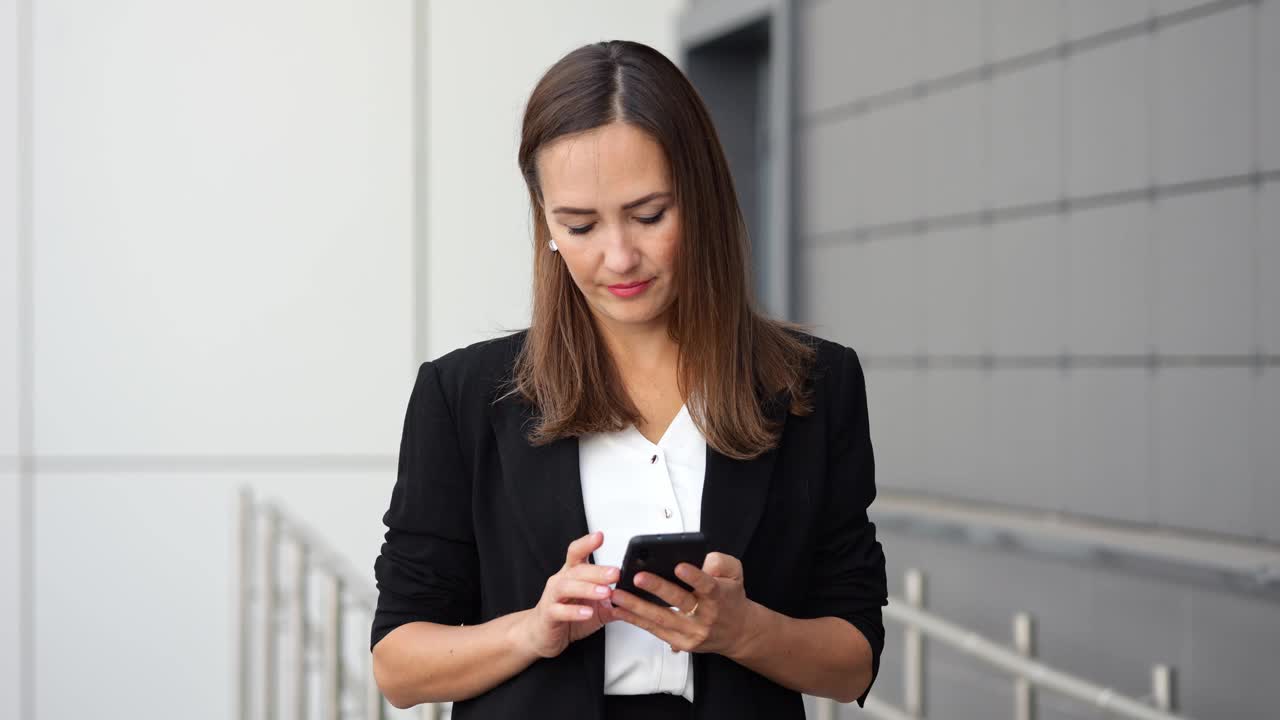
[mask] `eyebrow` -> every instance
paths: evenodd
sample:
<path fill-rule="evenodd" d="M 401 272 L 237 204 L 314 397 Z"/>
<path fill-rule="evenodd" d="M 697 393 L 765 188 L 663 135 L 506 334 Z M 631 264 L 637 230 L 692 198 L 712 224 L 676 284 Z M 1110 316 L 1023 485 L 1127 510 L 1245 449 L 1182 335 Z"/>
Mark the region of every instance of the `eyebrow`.
<path fill-rule="evenodd" d="M 640 198 L 627 203 L 622 206 L 622 210 L 629 210 L 642 205 L 655 199 L 666 196 L 671 196 L 670 192 L 661 191 L 652 193 Z M 586 209 L 561 206 L 553 209 L 551 213 L 558 214 L 571 214 L 584 215 L 595 214 L 597 210 L 591 209 Z"/>

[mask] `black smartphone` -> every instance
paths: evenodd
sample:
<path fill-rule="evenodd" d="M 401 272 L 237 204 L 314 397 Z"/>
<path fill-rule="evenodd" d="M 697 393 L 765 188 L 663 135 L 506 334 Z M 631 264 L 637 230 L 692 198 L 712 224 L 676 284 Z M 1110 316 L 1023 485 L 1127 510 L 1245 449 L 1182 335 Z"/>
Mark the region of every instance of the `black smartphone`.
<path fill-rule="evenodd" d="M 685 562 L 701 568 L 707 554 L 706 536 L 699 532 L 638 535 L 633 536 L 629 541 L 624 557 L 617 587 L 658 605 L 669 608 L 669 603 L 653 594 L 634 586 L 634 576 L 641 571 L 652 573 L 673 582 L 691 592 L 693 588 L 676 577 L 674 570 L 679 563 Z"/>

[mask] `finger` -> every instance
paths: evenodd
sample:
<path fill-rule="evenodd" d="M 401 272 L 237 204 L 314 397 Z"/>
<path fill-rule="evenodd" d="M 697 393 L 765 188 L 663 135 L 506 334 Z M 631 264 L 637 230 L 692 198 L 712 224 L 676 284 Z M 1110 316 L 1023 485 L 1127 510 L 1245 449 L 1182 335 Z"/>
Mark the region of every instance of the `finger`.
<path fill-rule="evenodd" d="M 718 587 L 714 577 L 693 565 L 688 563 L 679 563 L 675 570 L 677 576 L 694 588 L 694 592 L 699 595 L 710 596 Z"/>
<path fill-rule="evenodd" d="M 570 603 L 553 603 L 547 609 L 548 615 L 554 620 L 562 622 L 579 622 L 591 619 L 595 616 L 596 611 L 593 607 L 585 605 Z"/>
<path fill-rule="evenodd" d="M 598 618 L 604 623 L 609 623 L 619 619 L 614 612 L 615 608 L 610 599 L 606 598 L 595 603 Z"/>
<path fill-rule="evenodd" d="M 684 648 L 684 635 L 670 628 L 663 626 L 647 617 L 615 604 L 612 614 L 616 620 L 625 622 L 640 628 L 659 638 L 675 649 Z M 669 611 L 659 608 L 663 613 L 674 614 Z M 638 602 L 653 606 L 642 600 Z"/>
<path fill-rule="evenodd" d="M 590 563 L 582 563 L 572 567 L 564 569 L 562 573 L 565 577 L 592 582 L 599 584 L 610 584 L 616 582 L 620 577 L 619 568 L 612 566 L 597 565 Z"/>
<path fill-rule="evenodd" d="M 567 548 L 565 567 L 571 567 L 585 562 L 592 552 L 600 547 L 603 542 L 603 532 L 595 531 L 573 541 Z"/>
<path fill-rule="evenodd" d="M 589 581 L 566 578 L 562 578 L 556 583 L 553 593 L 554 599 L 560 601 L 570 599 L 577 599 L 591 601 L 599 600 L 610 596 L 612 589 L 608 585 L 598 584 Z"/>
<path fill-rule="evenodd" d="M 715 577 L 730 579 L 742 579 L 742 566 L 740 561 L 734 557 L 720 552 L 712 552 L 706 556 L 703 566 L 704 572 Z"/>
<path fill-rule="evenodd" d="M 635 580 L 636 586 L 659 597 L 671 606 L 679 608 L 691 608 L 696 601 L 688 591 L 661 577 L 649 572 L 636 573 Z"/>
<path fill-rule="evenodd" d="M 676 633 L 684 623 L 689 623 L 689 619 L 667 607 L 663 607 L 643 599 L 635 595 L 622 590 L 615 590 L 611 598 L 615 611 L 621 609 L 641 618 L 652 626 Z M 655 631 L 646 627 L 651 632 Z"/>

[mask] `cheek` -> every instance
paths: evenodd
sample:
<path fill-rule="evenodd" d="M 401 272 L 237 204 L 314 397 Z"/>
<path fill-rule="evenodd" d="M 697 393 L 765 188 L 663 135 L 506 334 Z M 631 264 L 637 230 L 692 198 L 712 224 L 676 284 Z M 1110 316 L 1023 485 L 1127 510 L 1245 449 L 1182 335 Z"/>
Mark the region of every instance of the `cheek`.
<path fill-rule="evenodd" d="M 673 223 L 661 237 L 657 249 L 656 256 L 665 268 L 669 270 L 673 268 L 680 249 L 682 234 L 680 226 Z"/>
<path fill-rule="evenodd" d="M 585 252 L 564 251 L 563 246 L 560 252 L 561 257 L 576 285 L 582 286 L 585 281 L 589 284 L 593 269 L 594 260 Z"/>

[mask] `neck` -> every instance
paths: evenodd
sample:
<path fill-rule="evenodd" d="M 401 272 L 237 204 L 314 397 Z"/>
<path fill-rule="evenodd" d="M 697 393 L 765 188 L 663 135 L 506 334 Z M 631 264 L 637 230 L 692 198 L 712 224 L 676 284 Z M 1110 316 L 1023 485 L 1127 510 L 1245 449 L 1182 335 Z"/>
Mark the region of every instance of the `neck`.
<path fill-rule="evenodd" d="M 620 371 L 627 375 L 636 374 L 644 376 L 651 376 L 665 372 L 675 373 L 680 347 L 668 334 L 668 327 L 664 318 L 646 325 L 629 324 L 620 326 L 598 318 L 596 324 L 600 331 L 606 346 Z"/>

